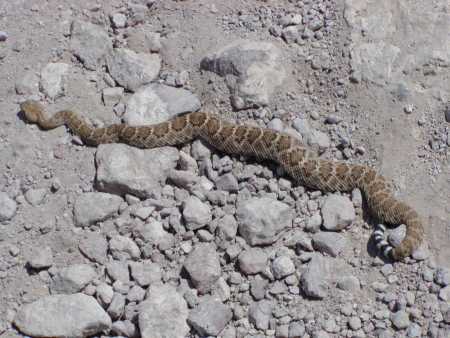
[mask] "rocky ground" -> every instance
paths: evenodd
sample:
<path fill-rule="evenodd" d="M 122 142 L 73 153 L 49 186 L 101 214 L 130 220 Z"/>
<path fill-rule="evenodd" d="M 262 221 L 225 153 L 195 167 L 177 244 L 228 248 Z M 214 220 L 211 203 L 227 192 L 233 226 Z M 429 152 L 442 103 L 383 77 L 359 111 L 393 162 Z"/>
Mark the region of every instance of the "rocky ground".
<path fill-rule="evenodd" d="M 91 0 L 0 1 L 0 168 L 0 337 L 44 336 L 151 337 L 450 337 L 450 105 L 450 6 L 448 1 L 390 0 L 209 1 Z M 370 239 L 374 222 L 368 215 L 359 189 L 349 194 L 326 194 L 293 184 L 274 164 L 227 156 L 198 141 L 183 146 L 143 150 L 117 144 L 88 147 L 62 127 L 45 132 L 23 120 L 17 103 L 29 98 L 39 99 L 52 112 L 66 107 L 80 112 L 96 126 L 122 121 L 133 125 L 160 122 L 174 115 L 199 109 L 213 111 L 227 118 L 294 134 L 325 158 L 372 165 L 393 180 L 398 197 L 413 205 L 425 218 L 427 242 L 404 263 L 385 262 L 377 256 Z M 405 229 L 400 226 L 389 234 L 392 244 L 400 242 Z"/>

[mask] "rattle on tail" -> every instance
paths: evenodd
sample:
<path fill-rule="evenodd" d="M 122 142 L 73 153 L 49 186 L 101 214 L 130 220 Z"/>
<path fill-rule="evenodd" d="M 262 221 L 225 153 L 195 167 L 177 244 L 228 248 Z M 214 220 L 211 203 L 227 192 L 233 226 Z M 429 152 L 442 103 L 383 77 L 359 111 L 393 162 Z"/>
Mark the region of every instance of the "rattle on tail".
<path fill-rule="evenodd" d="M 393 225 L 406 224 L 406 236 L 399 246 L 394 248 L 384 240 L 384 227 L 379 227 L 374 234 L 375 243 L 383 255 L 394 260 L 400 260 L 410 255 L 422 242 L 424 235 L 423 223 L 416 211 L 406 204 L 395 199 L 385 178 L 368 166 L 347 164 L 343 162 L 324 160 L 317 157 L 303 146 L 299 140 L 287 134 L 263 128 L 235 124 L 224 120 L 214 114 L 203 112 L 188 113 L 159 124 L 144 126 L 128 126 L 124 124 L 115 124 L 102 128 L 95 128 L 84 121 L 77 113 L 67 110 L 59 111 L 51 117 L 47 117 L 43 106 L 37 101 L 27 100 L 20 105 L 26 119 L 44 129 L 50 129 L 65 125 L 85 142 L 90 145 L 119 142 L 142 148 L 150 148 L 171 145 L 179 145 L 200 138 L 224 153 L 244 155 L 275 161 L 284 168 L 287 173 L 299 183 L 313 189 L 332 192 L 337 191 L 347 192 L 358 187 L 365 196 L 371 213 L 381 221 Z"/>

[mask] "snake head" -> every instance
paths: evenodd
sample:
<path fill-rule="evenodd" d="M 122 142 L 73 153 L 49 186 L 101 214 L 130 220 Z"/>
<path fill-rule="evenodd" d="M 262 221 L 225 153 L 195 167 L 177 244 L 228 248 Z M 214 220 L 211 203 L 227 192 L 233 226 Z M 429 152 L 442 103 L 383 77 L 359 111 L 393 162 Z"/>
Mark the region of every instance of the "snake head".
<path fill-rule="evenodd" d="M 44 110 L 44 106 L 37 101 L 33 100 L 26 100 L 20 104 L 20 108 L 24 115 L 27 121 L 33 123 L 37 123 L 42 115 Z"/>

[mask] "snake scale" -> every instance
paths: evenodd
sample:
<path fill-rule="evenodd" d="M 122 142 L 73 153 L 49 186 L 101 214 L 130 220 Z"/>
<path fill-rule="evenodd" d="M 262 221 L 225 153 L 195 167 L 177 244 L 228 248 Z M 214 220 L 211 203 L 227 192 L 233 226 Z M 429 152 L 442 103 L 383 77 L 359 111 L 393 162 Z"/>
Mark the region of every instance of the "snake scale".
<path fill-rule="evenodd" d="M 130 126 L 123 124 L 114 124 L 101 128 L 96 128 L 87 123 L 75 112 L 68 110 L 61 110 L 49 118 L 42 104 L 36 101 L 28 100 L 19 105 L 26 119 L 31 123 L 36 123 L 43 129 L 52 129 L 64 124 L 88 145 L 119 142 L 141 148 L 150 148 L 182 144 L 198 138 L 203 140 L 220 151 L 230 154 L 251 156 L 255 158 L 276 161 L 298 183 L 309 188 L 330 192 L 337 191 L 347 192 L 358 187 L 365 196 L 370 213 L 384 223 L 395 225 L 406 224 L 406 235 L 401 244 L 394 248 L 384 239 L 385 228 L 381 226 L 374 233 L 375 243 L 384 256 L 396 260 L 401 260 L 410 255 L 422 242 L 424 235 L 422 222 L 417 212 L 411 207 L 395 198 L 386 179 L 369 166 L 348 164 L 340 161 L 331 161 L 318 158 L 314 153 L 306 149 L 298 139 L 287 134 L 263 128 L 236 124 L 227 121 L 214 114 L 205 112 L 195 112 L 181 115 L 163 123 L 141 126 Z"/>

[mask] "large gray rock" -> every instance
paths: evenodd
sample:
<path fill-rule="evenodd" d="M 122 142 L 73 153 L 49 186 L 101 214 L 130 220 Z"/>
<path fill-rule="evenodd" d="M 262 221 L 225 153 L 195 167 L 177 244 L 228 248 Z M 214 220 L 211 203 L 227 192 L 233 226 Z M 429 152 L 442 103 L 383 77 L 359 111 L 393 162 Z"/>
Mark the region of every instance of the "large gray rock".
<path fill-rule="evenodd" d="M 145 198 L 154 197 L 159 198 L 161 194 L 162 186 L 166 181 L 168 172 L 176 166 L 179 156 L 178 149 L 171 147 L 163 147 L 152 149 L 140 149 L 122 144 L 105 144 L 99 146 L 96 154 L 97 174 L 97 180 L 98 188 L 103 191 L 120 194 L 124 194 L 128 193 L 136 196 Z"/>
<path fill-rule="evenodd" d="M 125 48 L 117 48 L 108 54 L 106 58 L 109 73 L 119 85 L 130 91 L 134 92 L 141 86 L 155 80 L 158 76 L 161 66 L 161 59 L 159 54 L 138 53 Z"/>
<path fill-rule="evenodd" d="M 123 201 L 121 197 L 107 193 L 95 192 L 90 192 L 80 195 L 76 200 L 74 206 L 74 219 L 75 225 L 83 227 L 91 225 L 108 218 L 117 213 L 120 205 Z"/>
<path fill-rule="evenodd" d="M 11 219 L 15 216 L 17 208 L 17 203 L 9 197 L 6 193 L 2 192 L 0 192 L 0 222 L 2 222 L 7 221 Z"/>
<path fill-rule="evenodd" d="M 186 322 L 188 315 L 188 310 L 186 302 L 182 296 L 178 294 L 174 287 L 167 285 L 154 285 L 149 288 L 148 296 L 146 300 L 140 304 L 140 307 L 138 320 L 142 338 L 185 338 L 189 331 L 189 327 Z"/>
<path fill-rule="evenodd" d="M 289 256 L 282 256 L 284 255 L 277 257 L 273 260 L 272 265 L 272 272 L 276 280 L 277 279 L 281 279 L 287 276 L 292 275 L 295 271 L 295 266 L 293 262 Z"/>
<path fill-rule="evenodd" d="M 301 286 L 305 294 L 310 297 L 319 299 L 323 299 L 327 295 L 328 291 L 328 280 L 330 272 L 330 262 L 325 258 L 320 255 L 314 255 L 309 263 L 306 271 L 302 274 L 301 279 Z"/>
<path fill-rule="evenodd" d="M 90 70 L 95 70 L 105 63 L 105 57 L 112 49 L 112 43 L 107 33 L 99 26 L 86 22 L 78 20 L 72 21 L 71 30 L 71 34 L 70 47 L 74 55 L 79 58 L 86 68 Z"/>
<path fill-rule="evenodd" d="M 253 198 L 240 202 L 238 205 L 236 214 L 239 226 L 239 234 L 245 239 L 249 245 L 262 245 L 274 243 L 281 231 L 291 227 L 294 216 L 294 211 L 289 205 L 272 199 L 263 197 L 264 198 Z"/>
<path fill-rule="evenodd" d="M 152 83 L 136 91 L 128 100 L 125 114 L 123 116 L 124 122 L 130 125 L 142 125 L 159 123 L 167 120 L 174 116 L 187 112 L 197 111 L 201 105 L 199 98 L 187 90 L 168 86 L 162 84 Z"/>
<path fill-rule="evenodd" d="M 94 268 L 87 264 L 76 264 L 68 267 L 63 268 L 57 272 L 53 278 L 51 284 L 50 289 L 53 294 L 62 293 L 67 294 L 79 292 L 82 289 L 97 276 L 97 274 Z"/>
<path fill-rule="evenodd" d="M 264 106 L 269 104 L 270 98 L 276 87 L 282 84 L 285 77 L 285 72 L 280 50 L 271 43 L 245 40 L 240 40 L 227 45 L 217 52 L 207 56 L 201 61 L 201 68 L 207 70 L 212 71 L 226 78 L 228 86 L 232 95 L 232 104 L 237 109 L 242 109 L 257 106 Z"/>
<path fill-rule="evenodd" d="M 66 83 L 65 79 L 68 71 L 69 71 L 69 65 L 65 63 L 49 63 L 41 70 L 40 89 L 45 95 L 51 99 L 54 99 L 64 94 L 65 87 Z"/>
<path fill-rule="evenodd" d="M 14 318 L 14 323 L 21 332 L 27 335 L 35 337 L 85 337 L 94 335 L 107 330 L 111 327 L 111 319 L 93 297 L 78 293 L 71 295 L 53 295 L 44 297 L 32 303 L 22 306 Z"/>
<path fill-rule="evenodd" d="M 217 300 L 209 298 L 199 303 L 189 314 L 188 322 L 197 332 L 200 336 L 218 336 L 232 318 L 232 311 L 228 306 Z"/>
<path fill-rule="evenodd" d="M 206 243 L 202 243 L 197 245 L 191 253 L 189 254 L 184 263 L 184 267 L 188 273 L 194 286 L 200 294 L 202 294 L 209 292 L 221 275 L 221 269 L 219 259 L 214 245 Z"/>
<path fill-rule="evenodd" d="M 323 226 L 328 230 L 341 230 L 349 226 L 353 222 L 356 217 L 355 210 L 353 204 L 348 197 L 339 195 L 332 194 L 327 197 L 321 209 L 323 218 Z"/>

